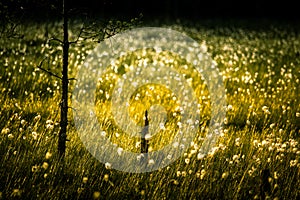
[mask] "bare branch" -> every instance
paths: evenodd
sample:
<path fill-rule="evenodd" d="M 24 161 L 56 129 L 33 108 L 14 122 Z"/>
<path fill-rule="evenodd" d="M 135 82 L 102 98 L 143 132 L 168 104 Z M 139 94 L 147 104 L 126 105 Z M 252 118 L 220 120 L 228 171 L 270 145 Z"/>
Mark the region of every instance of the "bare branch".
<path fill-rule="evenodd" d="M 56 41 L 62 44 L 63 44 L 63 41 L 57 38 L 51 38 L 50 37 L 49 42 L 52 41 Z"/>
<path fill-rule="evenodd" d="M 68 106 L 68 109 L 70 109 L 74 111 L 76 111 L 78 110 L 73 107 Z"/>
<path fill-rule="evenodd" d="M 17 39 L 21 39 L 25 36 L 24 35 L 19 33 L 17 29 L 18 27 L 19 29 L 20 23 L 15 23 L 9 20 L 2 28 L 0 35 L 0 38 L 3 37 Z"/>
<path fill-rule="evenodd" d="M 43 71 L 49 74 L 50 75 L 55 77 L 61 80 L 62 78 L 56 74 L 55 74 L 52 72 L 43 68 L 42 69 L 43 62 L 47 59 L 45 58 L 44 58 L 37 67 L 38 68 Z"/>
<path fill-rule="evenodd" d="M 80 29 L 80 31 L 78 35 L 76 40 L 74 41 L 69 42 L 69 44 L 76 44 L 79 40 L 80 39 L 82 34 L 84 30 L 84 23 Z"/>

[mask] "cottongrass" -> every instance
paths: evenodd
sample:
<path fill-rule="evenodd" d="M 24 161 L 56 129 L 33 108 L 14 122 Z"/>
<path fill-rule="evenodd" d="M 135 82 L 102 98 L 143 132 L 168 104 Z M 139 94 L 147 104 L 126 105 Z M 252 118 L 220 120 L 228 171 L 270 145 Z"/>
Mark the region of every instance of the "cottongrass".
<path fill-rule="evenodd" d="M 50 77 L 35 69 L 39 55 L 50 55 L 49 66 L 56 73 L 60 73 L 60 69 L 55 66 L 61 58 L 49 44 L 29 45 L 34 38 L 43 38 L 45 25 L 26 27 L 34 33 L 22 42 L 0 41 L 3 48 L 0 53 L 6 54 L 3 49 L 18 51 L 19 55 L 6 56 L 1 62 L 3 67 L 0 80 L 1 90 L 4 95 L 0 100 L 1 104 L 0 127 L 1 131 L 0 148 L 1 157 L 0 170 L 0 198 L 7 199 L 187 199 L 262 199 L 261 185 L 269 185 L 265 198 L 273 199 L 299 199 L 300 154 L 299 139 L 299 77 L 298 68 L 300 61 L 296 55 L 299 48 L 299 36 L 289 31 L 272 28 L 266 31 L 220 28 L 207 30 L 201 26 L 185 27 L 177 25 L 171 28 L 183 30 L 197 39 L 206 41 L 205 46 L 217 63 L 225 82 L 227 99 L 227 115 L 223 134 L 208 156 L 200 151 L 207 129 L 205 122 L 199 131 L 198 136 L 193 142 L 190 148 L 182 157 L 167 167 L 153 172 L 142 174 L 131 174 L 114 170 L 110 163 L 102 164 L 86 150 L 73 126 L 71 112 L 66 157 L 62 164 L 57 157 L 57 135 L 58 131 L 60 87 L 55 78 Z M 126 140 L 125 134 L 115 128 L 104 107 L 100 107 L 104 113 L 103 122 L 108 129 L 100 133 L 104 137 L 111 137 L 120 144 L 125 143 L 129 145 L 118 149 L 119 154 L 129 150 L 139 150 L 139 141 Z M 70 75 L 76 75 L 76 66 L 81 66 L 88 52 L 93 46 L 87 46 L 70 48 Z M 194 82 L 198 77 L 189 80 L 189 85 L 199 85 L 199 109 L 203 108 L 203 119 L 209 119 L 209 100 L 203 82 Z M 102 79 L 108 81 L 107 87 L 99 88 L 99 95 L 103 94 L 105 101 L 111 97 L 107 91 L 112 88 L 111 82 L 117 76 L 108 76 Z M 165 139 L 174 134 L 170 131 L 169 135 L 161 135 L 154 140 L 153 151 L 159 149 L 169 141 Z M 181 111 L 171 95 L 174 106 L 171 115 L 177 117 Z M 269 172 L 264 180 L 267 184 L 262 181 L 263 170 Z M 162 101 L 164 95 L 156 94 L 157 100 Z M 178 58 L 167 59 L 171 65 Z M 152 90 L 147 90 L 148 94 L 158 89 L 152 85 Z M 62 24 L 53 24 L 53 31 Z M 167 53 L 164 58 L 173 56 Z M 179 125 L 176 120 L 172 125 Z M 143 98 L 141 92 L 138 100 Z M 165 130 L 170 126 L 164 125 Z M 178 59 L 185 65 L 185 61 Z M 180 148 L 179 142 L 176 147 Z"/>

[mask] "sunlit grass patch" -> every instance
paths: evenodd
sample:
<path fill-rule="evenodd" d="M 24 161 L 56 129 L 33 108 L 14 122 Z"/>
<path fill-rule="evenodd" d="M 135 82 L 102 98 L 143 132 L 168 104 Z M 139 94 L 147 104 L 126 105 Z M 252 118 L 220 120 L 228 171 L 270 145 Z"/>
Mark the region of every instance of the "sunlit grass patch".
<path fill-rule="evenodd" d="M 159 63 L 166 68 L 171 68 L 181 74 L 192 88 L 198 101 L 198 110 L 193 112 L 199 112 L 203 123 L 209 120 L 210 116 L 210 107 L 209 94 L 206 85 L 199 72 L 189 63 L 185 59 L 178 56 L 171 52 L 167 52 L 163 51 L 158 53 L 151 49 L 136 51 L 121 57 L 114 62 L 114 66 L 110 66 L 106 71 L 99 79 L 96 95 L 96 104 L 97 116 L 100 123 L 104 122 L 101 128 L 107 132 L 112 141 L 126 150 L 133 150 L 135 153 L 140 151 L 140 137 L 133 137 L 119 128 L 114 119 L 113 113 L 111 111 L 113 105 L 111 101 L 112 97 L 117 81 L 127 73 L 137 67 L 156 65 Z M 139 87 L 136 91 L 132 91 L 128 106 L 129 117 L 139 126 L 144 127 L 145 110 L 149 111 L 150 119 L 151 140 L 150 147 L 152 151 L 158 150 L 170 143 L 179 130 L 182 109 L 178 97 L 167 87 L 159 84 L 149 83 Z M 160 116 L 160 113 L 150 111 L 152 106 L 161 106 L 165 116 Z M 172 78 L 176 78 L 174 74 L 174 77 L 165 77 L 165 82 Z M 152 124 L 155 119 L 157 121 L 156 126 L 152 128 Z M 184 91 L 179 92 L 184 93 Z"/>
<path fill-rule="evenodd" d="M 56 43 L 45 44 L 46 25 L 34 25 L 23 28 L 31 33 L 20 41 L 0 41 L 1 46 L 0 73 L 0 104 L 0 199 L 128 199 L 259 199 L 262 195 L 261 185 L 266 185 L 265 191 L 271 199 L 298 199 L 300 195 L 299 186 L 300 165 L 299 126 L 300 122 L 299 73 L 300 59 L 299 55 L 300 43 L 300 36 L 295 30 L 272 27 L 261 30 L 255 30 L 235 27 L 225 28 L 219 25 L 215 27 L 205 27 L 201 24 L 190 27 L 183 24 L 170 27 L 187 33 L 204 45 L 215 60 L 224 80 L 227 98 L 226 118 L 221 136 L 213 150 L 206 156 L 198 153 L 206 134 L 209 123 L 211 102 L 205 81 L 186 60 L 172 53 L 163 51 L 158 53 L 151 49 L 125 54 L 117 59 L 114 66 L 109 66 L 98 83 L 95 100 L 98 120 L 105 136 L 125 150 L 139 152 L 140 137 L 131 137 L 131 133 L 123 132 L 117 125 L 111 112 L 111 100 L 116 82 L 126 73 L 144 63 L 145 65 L 161 63 L 166 67 L 172 68 L 184 75 L 186 80 L 196 94 L 199 106 L 199 112 L 202 121 L 196 137 L 190 147 L 180 159 L 166 167 L 150 173 L 140 174 L 131 174 L 114 170 L 110 162 L 101 163 L 86 150 L 73 123 L 71 112 L 68 136 L 67 149 L 63 173 L 59 173 L 62 166 L 57 159 L 57 134 L 59 130 L 60 81 L 35 68 L 45 56 L 49 56 L 44 67 L 58 74 L 61 70 L 61 50 Z M 163 119 L 166 115 L 167 120 L 161 128 L 165 127 L 151 137 L 150 144 L 152 151 L 160 149 L 176 134 L 180 120 L 180 103 L 170 89 L 156 84 L 147 84 L 132 92 L 128 109 L 129 117 L 142 127 L 144 123 L 145 110 L 149 111 L 150 125 L 155 122 L 158 112 Z M 95 44 L 87 44 L 83 46 L 73 46 L 70 50 L 70 77 L 75 77 L 77 70 L 83 63 L 90 50 L 94 48 Z M 53 23 L 48 29 L 50 34 L 55 34 L 61 23 Z M 71 90 L 75 82 L 71 82 Z"/>

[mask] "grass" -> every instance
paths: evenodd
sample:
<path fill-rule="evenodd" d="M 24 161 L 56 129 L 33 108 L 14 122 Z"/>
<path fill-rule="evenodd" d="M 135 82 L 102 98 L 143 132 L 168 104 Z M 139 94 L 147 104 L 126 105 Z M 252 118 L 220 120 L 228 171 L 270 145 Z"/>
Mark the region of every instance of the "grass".
<path fill-rule="evenodd" d="M 243 26 L 224 25 L 211 23 L 163 25 L 184 32 L 207 47 L 208 51 L 216 62 L 224 80 L 228 104 L 224 130 L 213 152 L 203 158 L 198 154 L 205 132 L 205 127 L 201 128 L 190 149 L 177 161 L 166 167 L 150 173 L 136 174 L 121 172 L 110 168 L 110 164 L 102 164 L 85 149 L 75 129 L 71 114 L 69 128 L 66 158 L 64 165 L 65 173 L 61 175 L 57 154 L 57 135 L 59 128 L 60 81 L 35 68 L 45 56 L 50 56 L 45 66 L 58 74 L 61 70 L 61 49 L 53 40 L 49 46 L 44 39 L 46 24 L 32 24 L 23 27 L 25 38 L 21 40 L 13 39 L 1 39 L 0 82 L 1 95 L 0 122 L 0 199 L 215 199 L 300 199 L 300 162 L 299 136 L 300 112 L 300 89 L 299 85 L 300 73 L 300 35 L 295 26 L 285 26 L 281 24 L 270 25 L 258 28 Z M 130 138 L 116 128 L 109 114 L 109 100 L 98 94 L 99 111 L 97 115 L 99 121 L 108 121 L 107 131 L 118 145 L 122 137 L 123 148 L 133 151 L 138 151 L 138 141 Z M 77 67 L 83 63 L 88 53 L 97 44 L 86 43 L 72 46 L 70 54 L 70 76 L 75 77 Z M 147 109 L 152 104 L 165 104 L 170 106 L 168 117 L 173 112 L 177 102 L 152 98 L 148 99 L 148 103 L 142 104 L 132 98 L 131 115 L 139 123 L 143 123 L 141 110 Z M 158 134 L 151 144 L 153 150 L 159 149 L 167 143 L 176 129 L 176 118 L 170 117 L 168 126 L 170 131 Z M 200 104 L 209 108 L 209 99 L 205 84 L 195 76 L 193 86 L 199 86 L 197 95 Z M 165 87 L 153 86 L 156 92 L 153 96 L 159 94 L 173 96 Z M 114 83 L 112 78 L 98 86 L 99 91 L 110 91 L 109 82 Z M 120 58 L 120 63 L 137 62 L 131 55 Z M 50 34 L 58 35 L 57 30 L 61 24 L 53 22 L 53 27 L 49 29 Z M 145 87 L 136 92 L 141 94 L 141 99 L 146 101 L 144 93 L 149 89 Z M 201 116 L 209 118 L 209 111 L 201 110 Z M 175 57 L 166 53 L 161 58 Z M 150 51 L 145 55 L 149 58 L 154 53 Z M 184 63 L 179 57 L 174 59 Z M 120 137 L 115 137 L 117 131 Z"/>

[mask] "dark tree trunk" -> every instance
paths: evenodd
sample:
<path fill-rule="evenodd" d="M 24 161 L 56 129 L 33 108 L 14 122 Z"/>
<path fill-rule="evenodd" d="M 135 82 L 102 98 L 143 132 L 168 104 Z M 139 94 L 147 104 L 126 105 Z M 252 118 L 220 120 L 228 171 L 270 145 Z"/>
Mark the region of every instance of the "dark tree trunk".
<path fill-rule="evenodd" d="M 59 155 L 61 159 L 64 159 L 66 147 L 67 132 L 68 118 L 68 85 L 69 81 L 68 76 L 68 54 L 69 50 L 68 29 L 68 17 L 67 0 L 63 0 L 63 35 L 64 33 L 63 42 L 63 59 L 62 80 L 62 88 L 61 107 L 61 111 L 60 128 L 58 146 Z"/>
<path fill-rule="evenodd" d="M 149 131 L 149 126 L 148 113 L 146 109 L 145 114 L 145 123 L 144 127 L 142 131 L 141 146 L 141 153 L 148 153 L 148 140 L 145 138 Z"/>

